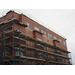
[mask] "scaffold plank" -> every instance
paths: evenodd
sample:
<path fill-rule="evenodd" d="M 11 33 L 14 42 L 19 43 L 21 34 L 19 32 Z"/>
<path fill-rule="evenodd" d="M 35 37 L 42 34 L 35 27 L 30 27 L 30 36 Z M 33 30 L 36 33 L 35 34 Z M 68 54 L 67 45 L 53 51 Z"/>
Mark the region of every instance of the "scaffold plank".
<path fill-rule="evenodd" d="M 46 51 L 39 49 L 32 47 L 21 44 L 14 42 L 15 47 L 16 46 L 19 46 L 19 44 L 21 48 L 25 48 L 25 47 L 32 50 L 33 49 L 39 51 L 46 53 Z M 69 59 L 71 59 L 71 58 L 61 55 L 55 53 L 49 52 L 47 51 L 48 54 L 52 54 L 58 56 Z M 13 45 L 13 43 L 8 43 L 10 44 L 4 44 L 7 46 L 12 47 Z"/>
<path fill-rule="evenodd" d="M 20 58 L 18 57 L 21 57 L 22 61 L 21 59 L 22 62 L 24 58 L 25 60 L 26 58 L 32 60 L 34 59 L 40 61 L 45 61 L 47 60 L 37 58 L 31 57 L 22 56 L 14 56 L 15 60 L 20 61 L 18 59 Z M 50 62 L 54 62 L 52 63 L 62 64 L 69 65 L 69 63 L 60 62 L 49 60 L 47 61 Z M 13 60 L 13 56 L 5 56 L 5 60 L 9 61 L 7 60 Z M 1 61 L 2 61 L 2 60 L 1 59 Z"/>
<path fill-rule="evenodd" d="M 16 18 L 13 18 L 7 21 L 5 21 L 1 23 L 0 24 L 1 25 L 0 30 L 4 28 L 4 25 L 6 25 L 6 27 L 10 27 L 8 26 L 13 25 L 13 20 L 16 24 L 17 23 L 20 21 Z"/>

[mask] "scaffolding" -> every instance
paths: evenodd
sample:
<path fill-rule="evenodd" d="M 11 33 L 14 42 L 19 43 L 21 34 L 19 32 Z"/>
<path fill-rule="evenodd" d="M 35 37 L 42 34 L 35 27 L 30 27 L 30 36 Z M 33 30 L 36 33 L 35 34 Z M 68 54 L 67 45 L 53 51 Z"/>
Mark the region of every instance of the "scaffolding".
<path fill-rule="evenodd" d="M 17 65 L 15 64 L 19 65 L 17 64 L 22 65 L 51 65 L 49 64 L 55 65 L 53 64 L 58 65 L 69 65 L 73 64 L 68 60 L 72 60 L 71 59 L 69 56 L 68 58 L 68 53 L 70 53 L 70 52 L 59 48 L 51 45 L 43 41 L 40 41 L 36 39 L 25 35 L 21 33 L 20 29 L 20 25 L 24 25 L 22 26 L 26 27 L 28 26 L 20 22 L 20 16 L 19 19 L 14 16 L 14 11 L 12 11 L 12 16 L 10 16 L 10 19 L 5 17 L 4 16 L 4 21 L 0 23 L 0 33 L 1 31 L 0 42 L 1 45 L 0 50 L 0 64 L 3 65 Z M 65 52 L 67 55 L 65 55 L 65 56 L 58 52 L 56 51 L 59 50 L 62 52 Z M 18 29 L 19 30 L 15 29 L 14 25 L 17 24 L 18 24 Z M 31 43 L 31 45 L 27 44 L 27 42 Z M 51 50 L 52 48 L 52 52 L 48 50 Z M 8 29 L 10 30 L 7 30 Z"/>

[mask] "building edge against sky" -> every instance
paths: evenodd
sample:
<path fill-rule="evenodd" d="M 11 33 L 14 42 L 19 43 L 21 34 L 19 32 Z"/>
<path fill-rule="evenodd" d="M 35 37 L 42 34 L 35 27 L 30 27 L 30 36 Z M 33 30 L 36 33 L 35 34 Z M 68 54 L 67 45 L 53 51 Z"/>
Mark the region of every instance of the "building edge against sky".
<path fill-rule="evenodd" d="M 45 27 L 57 34 L 66 39 L 65 36 L 60 33 L 52 28 L 48 25 L 38 19 L 30 14 L 20 9 L 11 9 L 13 11 L 14 11 L 19 14 L 23 14 L 27 16 L 29 18 L 40 24 Z M 1 12 L 0 13 L 0 17 L 4 16 L 4 14 L 5 16 L 7 12 L 10 11 L 10 9 L 8 9 L 6 10 L 5 10 Z"/>

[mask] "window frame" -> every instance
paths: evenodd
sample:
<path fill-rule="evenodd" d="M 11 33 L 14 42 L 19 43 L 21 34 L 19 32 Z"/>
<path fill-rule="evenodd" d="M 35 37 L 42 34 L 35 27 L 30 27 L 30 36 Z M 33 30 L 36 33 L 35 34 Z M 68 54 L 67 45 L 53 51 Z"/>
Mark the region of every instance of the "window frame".
<path fill-rule="evenodd" d="M 50 34 L 48 32 L 48 38 L 50 38 Z"/>
<path fill-rule="evenodd" d="M 15 47 L 15 55 L 18 56 L 19 56 L 19 47 Z M 20 48 L 20 56 L 23 56 L 23 48 Z"/>
<path fill-rule="evenodd" d="M 50 34 L 50 39 L 52 39 L 52 34 Z"/>
<path fill-rule="evenodd" d="M 30 24 L 31 23 L 27 22 L 27 29 L 30 29 Z"/>
<path fill-rule="evenodd" d="M 34 26 L 34 30 L 35 30 L 39 31 L 40 29 L 38 27 Z"/>
<path fill-rule="evenodd" d="M 62 40 L 60 39 L 57 40 L 61 43 L 59 44 L 62 44 Z"/>
<path fill-rule="evenodd" d="M 55 36 L 53 36 L 53 39 L 56 40 L 58 38 Z"/>
<path fill-rule="evenodd" d="M 46 38 L 46 31 L 44 31 L 44 35 Z"/>
<path fill-rule="evenodd" d="M 42 33 L 45 31 L 41 30 L 41 34 Z"/>
<path fill-rule="evenodd" d="M 37 40 L 42 41 L 42 39 L 41 38 L 37 38 Z"/>
<path fill-rule="evenodd" d="M 63 45 L 66 46 L 66 42 L 64 41 L 63 40 Z"/>

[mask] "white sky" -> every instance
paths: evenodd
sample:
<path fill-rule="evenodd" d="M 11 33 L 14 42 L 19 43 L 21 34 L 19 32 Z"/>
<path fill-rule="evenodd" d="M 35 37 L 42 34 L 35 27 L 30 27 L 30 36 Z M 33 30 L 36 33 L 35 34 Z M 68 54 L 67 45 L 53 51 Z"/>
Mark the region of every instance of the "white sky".
<path fill-rule="evenodd" d="M 55 30 L 64 35 L 67 39 L 67 43 L 68 51 L 70 51 L 72 56 L 72 62 L 75 63 L 75 54 L 74 56 L 75 52 L 75 48 L 74 46 L 75 44 L 75 39 L 74 41 L 75 37 L 75 32 L 74 34 L 75 30 L 75 20 L 74 22 L 75 18 L 75 9 L 20 9 L 32 15 L 43 22 L 48 25 Z M 2 11 L 4 10 L 0 10 L 0 12 Z"/>

